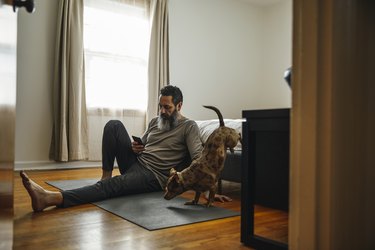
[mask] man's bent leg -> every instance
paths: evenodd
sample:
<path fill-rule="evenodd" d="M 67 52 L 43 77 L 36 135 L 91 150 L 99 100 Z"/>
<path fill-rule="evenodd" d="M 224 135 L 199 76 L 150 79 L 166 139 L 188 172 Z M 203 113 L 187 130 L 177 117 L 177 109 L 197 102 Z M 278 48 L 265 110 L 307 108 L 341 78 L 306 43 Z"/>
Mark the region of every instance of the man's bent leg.
<path fill-rule="evenodd" d="M 130 166 L 136 161 L 136 157 L 132 150 L 130 138 L 124 126 L 121 121 L 115 120 L 111 120 L 105 125 L 103 133 L 102 144 L 102 168 L 103 172 L 102 176 L 102 180 L 104 179 L 111 178 L 114 164 L 114 160 L 116 159 L 119 166 L 120 172 L 121 174 L 125 173 L 126 169 Z"/>
<path fill-rule="evenodd" d="M 102 169 L 102 175 L 101 180 L 107 179 L 112 177 L 112 170 L 106 170 Z"/>

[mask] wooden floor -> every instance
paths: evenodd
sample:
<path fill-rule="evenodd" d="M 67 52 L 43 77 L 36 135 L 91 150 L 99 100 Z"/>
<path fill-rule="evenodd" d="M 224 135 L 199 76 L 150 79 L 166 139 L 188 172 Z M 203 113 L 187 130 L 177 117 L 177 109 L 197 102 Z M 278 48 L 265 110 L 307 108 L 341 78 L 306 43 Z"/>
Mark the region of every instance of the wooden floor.
<path fill-rule="evenodd" d="M 240 216 L 153 231 L 149 231 L 90 204 L 61 209 L 57 208 L 51 208 L 39 213 L 32 212 L 30 200 L 26 191 L 23 187 L 19 176 L 19 172 L 15 172 L 14 189 L 14 236 L 13 249 L 107 249 L 111 248 L 118 249 L 217 249 L 252 249 L 240 243 Z M 28 171 L 28 175 L 40 185 L 51 190 L 57 190 L 47 185 L 43 181 L 90 178 L 95 178 L 101 176 L 101 170 L 97 168 L 87 168 L 83 169 L 62 170 Z M 257 223 L 262 226 L 258 228 L 260 234 L 271 235 L 284 242 L 287 240 L 287 214 L 277 211 L 271 211 L 258 207 Z M 236 211 L 240 211 L 240 184 L 228 182 L 224 182 L 223 193 L 233 198 L 233 202 L 221 203 L 216 202 L 215 206 L 224 207 Z M 188 192 L 183 196 L 191 198 L 194 193 Z"/>

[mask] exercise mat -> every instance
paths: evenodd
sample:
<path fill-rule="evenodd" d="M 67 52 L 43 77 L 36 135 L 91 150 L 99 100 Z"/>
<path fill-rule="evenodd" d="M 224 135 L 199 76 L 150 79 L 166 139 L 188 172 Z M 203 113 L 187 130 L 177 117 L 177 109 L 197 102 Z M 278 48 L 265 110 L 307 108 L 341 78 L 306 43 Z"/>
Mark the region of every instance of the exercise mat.
<path fill-rule="evenodd" d="M 154 230 L 178 226 L 224 218 L 237 216 L 241 213 L 234 211 L 214 206 L 208 208 L 202 205 L 183 205 L 188 200 L 180 196 L 168 201 L 163 198 L 164 192 L 150 192 L 152 193 L 147 193 L 124 196 L 91 203 L 103 209 L 129 221 L 142 227 L 148 230 Z M 94 179 L 83 179 L 79 180 L 67 180 L 49 181 L 46 183 L 62 190 L 78 188 L 87 185 L 93 184 L 98 180 Z"/>

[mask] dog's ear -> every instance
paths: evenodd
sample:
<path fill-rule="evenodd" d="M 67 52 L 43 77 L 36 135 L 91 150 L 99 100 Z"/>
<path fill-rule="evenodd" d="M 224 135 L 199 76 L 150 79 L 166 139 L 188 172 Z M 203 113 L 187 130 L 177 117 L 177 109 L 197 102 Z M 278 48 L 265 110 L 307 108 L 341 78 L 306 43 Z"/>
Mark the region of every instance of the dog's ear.
<path fill-rule="evenodd" d="M 177 173 L 175 169 L 173 168 L 171 168 L 170 171 L 170 176 L 171 176 Z"/>
<path fill-rule="evenodd" d="M 178 172 L 176 172 L 173 177 L 176 181 L 179 185 L 181 182 L 179 175 L 176 173 Z"/>
<path fill-rule="evenodd" d="M 178 174 L 177 175 L 177 171 L 173 168 L 171 168 L 170 173 L 170 177 L 172 177 L 172 180 L 176 180 L 176 182 L 180 184 L 181 181 Z"/>

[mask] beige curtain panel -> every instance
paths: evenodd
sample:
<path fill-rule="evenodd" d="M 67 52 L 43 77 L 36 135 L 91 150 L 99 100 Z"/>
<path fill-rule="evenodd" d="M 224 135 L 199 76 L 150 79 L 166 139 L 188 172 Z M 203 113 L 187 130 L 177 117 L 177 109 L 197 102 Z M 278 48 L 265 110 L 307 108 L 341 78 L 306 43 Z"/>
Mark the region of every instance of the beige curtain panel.
<path fill-rule="evenodd" d="M 85 93 L 84 59 L 83 42 L 83 0 L 60 0 L 59 5 L 59 10 L 57 22 L 57 34 L 55 60 L 55 67 L 53 89 L 53 117 L 54 121 L 52 138 L 50 150 L 50 158 L 56 161 L 60 161 L 83 160 L 88 158 L 88 138 Z"/>
<path fill-rule="evenodd" d="M 168 20 L 168 0 L 151 0 L 150 7 L 151 32 L 149 58 L 149 72 L 148 76 L 149 86 L 148 105 L 146 117 L 146 125 L 154 117 L 158 114 L 158 100 L 160 89 L 169 84 L 169 43 Z"/>

